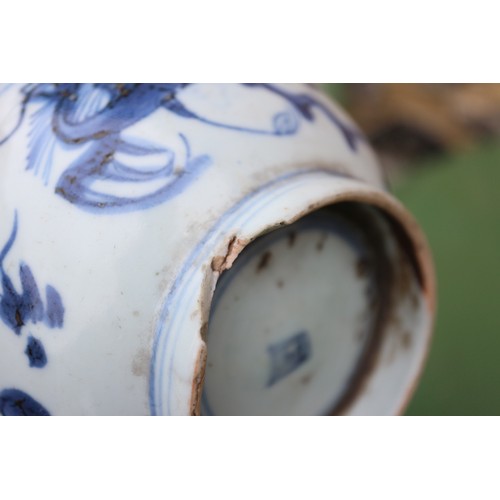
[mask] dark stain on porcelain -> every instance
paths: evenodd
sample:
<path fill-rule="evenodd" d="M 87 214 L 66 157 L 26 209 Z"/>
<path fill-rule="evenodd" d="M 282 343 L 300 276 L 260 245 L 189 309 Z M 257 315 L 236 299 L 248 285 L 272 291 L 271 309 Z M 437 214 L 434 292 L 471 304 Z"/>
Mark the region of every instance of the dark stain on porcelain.
<path fill-rule="evenodd" d="M 369 260 L 365 258 L 361 258 L 357 260 L 355 268 L 356 272 L 356 275 L 360 278 L 365 278 L 370 272 L 370 268 L 371 264 Z"/>
<path fill-rule="evenodd" d="M 391 333 L 390 348 L 386 357 L 385 362 L 389 365 L 393 362 L 400 351 L 407 351 L 411 349 L 413 345 L 413 337 L 412 333 L 400 318 L 399 316 L 393 315 L 388 324 Z"/>
<path fill-rule="evenodd" d="M 143 376 L 147 376 L 149 372 L 150 354 L 148 350 L 141 348 L 137 352 L 133 359 L 132 366 L 132 374 L 139 377 Z"/>
<path fill-rule="evenodd" d="M 257 265 L 256 269 L 256 273 L 260 273 L 262 271 L 267 268 L 272 258 L 272 253 L 269 251 L 265 251 L 267 252 L 263 253 Z"/>
<path fill-rule="evenodd" d="M 316 246 L 317 251 L 320 252 L 323 250 L 325 242 L 327 238 L 327 234 L 323 234 L 317 243 Z"/>

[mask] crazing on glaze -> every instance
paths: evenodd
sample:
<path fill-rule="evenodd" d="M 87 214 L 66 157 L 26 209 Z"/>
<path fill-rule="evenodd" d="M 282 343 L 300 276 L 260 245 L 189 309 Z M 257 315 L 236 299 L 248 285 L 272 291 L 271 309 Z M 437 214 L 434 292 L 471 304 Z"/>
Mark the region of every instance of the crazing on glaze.
<path fill-rule="evenodd" d="M 25 120 L 29 120 L 28 147 L 25 170 L 41 178 L 45 186 L 53 181 L 53 157 L 56 146 L 76 154 L 76 159 L 65 166 L 54 186 L 54 194 L 79 208 L 95 214 L 116 214 L 152 208 L 180 194 L 214 163 L 214 159 L 204 152 L 192 152 L 189 137 L 179 132 L 178 137 L 184 148 L 184 164 L 178 168 L 175 150 L 128 135 L 125 130 L 162 108 L 176 116 L 210 126 L 248 134 L 279 137 L 290 136 L 299 133 L 301 120 L 313 122 L 318 114 L 324 115 L 340 133 L 351 151 L 355 152 L 363 136 L 356 128 L 342 121 L 325 105 L 307 92 L 294 93 L 274 84 L 239 84 L 251 91 L 255 89 L 268 92 L 283 100 L 284 110 L 271 116 L 267 128 L 240 126 L 215 120 L 196 112 L 183 102 L 183 92 L 192 84 L 180 83 L 160 84 L 28 84 L 20 87 L 21 99 L 17 118 L 13 127 L 0 138 L 0 147 L 8 143 L 20 129 Z M 16 211 L 10 236 L 0 252 L 0 274 L 2 285 L 0 296 L 0 319 L 15 335 L 20 336 L 27 332 L 25 353 L 30 367 L 40 369 L 46 366 L 50 357 L 44 348 L 43 339 L 34 337 L 29 331 L 29 325 L 43 322 L 51 329 L 63 329 L 65 310 L 60 292 L 46 284 L 44 301 L 30 266 L 22 261 L 19 265 L 21 292 L 17 290 L 5 268 L 4 261 L 15 242 L 18 231 L 18 215 Z M 0 392 L 0 415 L 49 415 L 48 411 L 30 395 L 18 389 L 8 388 Z M 269 353 L 275 361 L 276 371 L 268 383 L 273 384 L 309 356 L 307 339 L 302 332 L 293 339 L 296 345 L 293 355 L 283 358 L 281 346 L 276 346 Z M 112 187 L 126 183 L 155 186 L 140 195 L 127 196 L 115 193 Z M 0 85 L 0 95 L 11 87 Z M 151 158 L 162 158 L 152 166 Z"/>

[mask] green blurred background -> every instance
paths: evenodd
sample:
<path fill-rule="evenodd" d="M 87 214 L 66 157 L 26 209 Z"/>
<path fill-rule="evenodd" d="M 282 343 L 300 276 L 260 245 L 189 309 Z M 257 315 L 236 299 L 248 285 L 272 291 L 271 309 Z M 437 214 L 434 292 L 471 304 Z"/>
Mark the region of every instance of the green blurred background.
<path fill-rule="evenodd" d="M 423 376 L 406 413 L 410 415 L 500 415 L 500 275 L 499 271 L 500 249 L 500 139 L 491 134 L 485 139 L 476 135 L 463 151 L 444 146 L 430 155 L 417 155 L 407 160 L 399 170 L 391 166 L 390 177 L 393 191 L 415 216 L 425 231 L 433 253 L 437 275 L 438 291 L 438 311 L 433 343 Z M 337 84 L 324 84 L 324 88 L 346 107 L 346 86 Z"/>

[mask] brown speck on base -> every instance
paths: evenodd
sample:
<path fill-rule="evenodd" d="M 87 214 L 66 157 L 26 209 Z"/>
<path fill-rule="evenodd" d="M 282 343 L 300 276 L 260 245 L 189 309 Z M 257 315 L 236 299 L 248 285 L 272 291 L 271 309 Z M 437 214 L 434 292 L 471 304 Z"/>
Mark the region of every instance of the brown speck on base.
<path fill-rule="evenodd" d="M 266 251 L 262 256 L 258 264 L 256 269 L 256 273 L 258 273 L 267 267 L 272 256 L 271 252 L 270 251 Z"/>
<path fill-rule="evenodd" d="M 368 259 L 364 259 L 362 258 L 357 261 L 356 266 L 356 273 L 359 278 L 367 277 L 366 276 L 368 271 L 369 265 Z"/>
<path fill-rule="evenodd" d="M 317 251 L 320 252 L 323 250 L 325 241 L 327 237 L 327 235 L 325 234 L 323 235 L 322 235 L 321 239 L 317 242 L 316 247 Z"/>
<path fill-rule="evenodd" d="M 149 368 L 150 356 L 148 351 L 144 349 L 140 349 L 136 354 L 132 362 L 132 371 L 133 375 L 140 377 L 147 376 L 149 372 Z"/>

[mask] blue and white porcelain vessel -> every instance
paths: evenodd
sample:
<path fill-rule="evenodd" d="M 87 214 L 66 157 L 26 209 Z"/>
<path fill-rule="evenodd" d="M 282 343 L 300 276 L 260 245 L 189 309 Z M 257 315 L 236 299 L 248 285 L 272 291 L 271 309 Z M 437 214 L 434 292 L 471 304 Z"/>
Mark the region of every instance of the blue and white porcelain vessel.
<path fill-rule="evenodd" d="M 434 310 L 434 276 L 425 239 L 407 211 L 388 193 L 373 153 L 362 133 L 338 107 L 313 86 L 280 84 L 5 84 L 0 87 L 0 415 L 118 415 L 391 414 L 401 412 L 418 378 L 430 339 Z"/>

